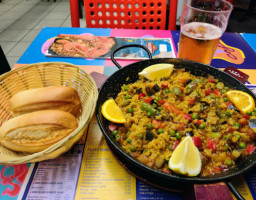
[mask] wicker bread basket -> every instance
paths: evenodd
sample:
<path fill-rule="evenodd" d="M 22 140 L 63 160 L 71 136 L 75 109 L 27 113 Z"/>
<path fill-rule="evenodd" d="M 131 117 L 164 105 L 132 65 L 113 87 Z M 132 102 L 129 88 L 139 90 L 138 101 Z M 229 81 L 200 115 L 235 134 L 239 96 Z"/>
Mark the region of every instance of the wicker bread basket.
<path fill-rule="evenodd" d="M 86 71 L 79 67 L 68 63 L 58 62 L 50 62 L 48 63 L 39 63 L 23 66 L 0 76 L 0 124 L 2 124 L 6 121 L 11 118 L 9 107 L 9 99 L 16 93 L 25 90 L 35 88 L 60 85 L 66 86 L 70 86 L 77 90 L 81 100 L 82 108 L 81 114 L 78 117 L 78 128 L 68 136 L 43 151 L 31 154 L 12 151 L 0 145 L 0 164 L 18 164 L 32 162 L 36 162 L 55 158 L 67 151 L 76 143 L 80 140 L 85 133 L 85 131 L 94 113 L 98 96 L 97 86 L 92 78 Z"/>

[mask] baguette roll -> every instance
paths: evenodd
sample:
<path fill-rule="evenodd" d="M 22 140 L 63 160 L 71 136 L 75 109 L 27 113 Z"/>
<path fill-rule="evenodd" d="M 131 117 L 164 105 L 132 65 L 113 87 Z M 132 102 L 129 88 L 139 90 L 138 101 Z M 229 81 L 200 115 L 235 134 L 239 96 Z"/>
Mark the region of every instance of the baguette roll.
<path fill-rule="evenodd" d="M 49 147 L 62 139 L 67 136 L 71 133 L 78 127 L 78 123 L 76 118 L 71 114 L 67 112 L 56 110 L 43 110 L 29 113 L 13 118 L 5 122 L 0 128 L 0 143 L 7 148 L 16 151 L 33 153 L 41 151 Z"/>
<path fill-rule="evenodd" d="M 67 86 L 50 86 L 50 87 L 31 89 L 23 91 L 17 93 L 12 96 L 9 103 L 12 116 L 18 116 L 27 113 L 42 110 L 60 110 L 64 111 L 69 112 L 75 116 L 79 113 L 81 108 L 81 104 L 79 96 L 77 92 L 74 88 Z"/>

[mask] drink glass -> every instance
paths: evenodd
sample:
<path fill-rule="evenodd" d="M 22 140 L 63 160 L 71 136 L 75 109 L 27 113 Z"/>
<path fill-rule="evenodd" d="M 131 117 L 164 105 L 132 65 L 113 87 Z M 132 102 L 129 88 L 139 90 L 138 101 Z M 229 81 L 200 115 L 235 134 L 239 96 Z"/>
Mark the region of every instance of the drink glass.
<path fill-rule="evenodd" d="M 178 51 L 178 58 L 182 58 L 199 62 L 206 64 L 210 64 L 215 52 L 220 39 L 222 35 L 226 29 L 228 22 L 229 17 L 233 8 L 233 5 L 227 1 L 223 0 L 185 0 L 184 2 L 183 9 L 180 22 L 180 35 Z"/>

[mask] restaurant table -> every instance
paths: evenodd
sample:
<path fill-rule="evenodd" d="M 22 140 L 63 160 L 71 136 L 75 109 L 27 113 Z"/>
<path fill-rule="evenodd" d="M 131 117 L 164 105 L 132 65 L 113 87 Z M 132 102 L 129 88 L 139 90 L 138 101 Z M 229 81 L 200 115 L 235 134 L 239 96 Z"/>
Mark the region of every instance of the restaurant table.
<path fill-rule="evenodd" d="M 87 135 L 86 140 L 75 146 L 68 152 L 55 159 L 44 161 L 37 163 L 31 163 L 9 166 L 11 165 L 0 165 L 0 187 L 1 199 L 67 199 L 109 199 L 113 200 L 126 199 L 153 199 L 151 200 L 180 199 L 185 198 L 188 194 L 172 191 L 167 191 L 156 188 L 145 183 L 132 175 L 125 170 L 116 159 L 111 152 L 100 130 L 95 118 L 93 118 L 86 133 Z M 53 41 L 58 34 L 90 35 L 99 36 L 124 37 L 131 38 L 170 38 L 172 49 L 171 53 L 175 58 L 179 36 L 179 31 L 159 30 L 136 30 L 114 29 L 78 28 L 63 28 L 47 27 L 42 29 L 38 35 L 18 61 L 14 68 L 29 64 L 41 62 L 68 62 L 79 66 L 85 69 L 88 73 L 93 75 L 96 72 L 105 78 L 117 70 L 110 59 L 95 59 L 56 57 L 48 57 L 44 55 Z M 224 33 L 218 46 L 211 65 L 217 68 L 224 69 L 231 66 L 249 75 L 246 85 L 254 90 L 256 82 L 256 54 L 246 41 L 237 33 Z M 256 178 L 256 168 L 241 176 L 237 177 L 232 181 L 240 193 L 247 199 L 252 199 L 256 198 L 256 190 L 255 186 Z M 136 61 L 132 60 L 119 60 L 120 65 L 125 66 Z"/>

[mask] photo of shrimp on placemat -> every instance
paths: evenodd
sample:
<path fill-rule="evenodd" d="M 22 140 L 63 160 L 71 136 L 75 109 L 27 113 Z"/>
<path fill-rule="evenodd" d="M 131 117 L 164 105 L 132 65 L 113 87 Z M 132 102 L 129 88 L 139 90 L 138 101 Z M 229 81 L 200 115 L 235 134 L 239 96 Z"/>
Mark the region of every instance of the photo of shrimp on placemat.
<path fill-rule="evenodd" d="M 110 52 L 111 48 L 115 45 L 115 43 L 114 39 L 110 37 L 100 36 L 75 35 L 59 34 L 53 42 L 49 48 L 47 53 L 46 56 L 54 56 L 75 57 L 96 58 L 100 57 Z"/>
<path fill-rule="evenodd" d="M 173 49 L 173 45 L 170 38 L 129 38 L 109 37 L 101 36 L 81 35 L 77 35 L 59 34 L 54 40 L 48 49 L 45 55 L 49 57 L 66 57 L 89 58 L 94 58 L 109 59 L 112 52 L 119 47 L 130 44 L 139 44 L 145 46 L 149 49 L 152 54 L 152 58 L 162 58 L 160 57 L 169 58 L 174 58 L 175 56 Z M 132 47 L 128 49 L 123 49 L 116 53 L 116 58 L 125 59 L 149 59 L 146 51 L 137 47 Z"/>

